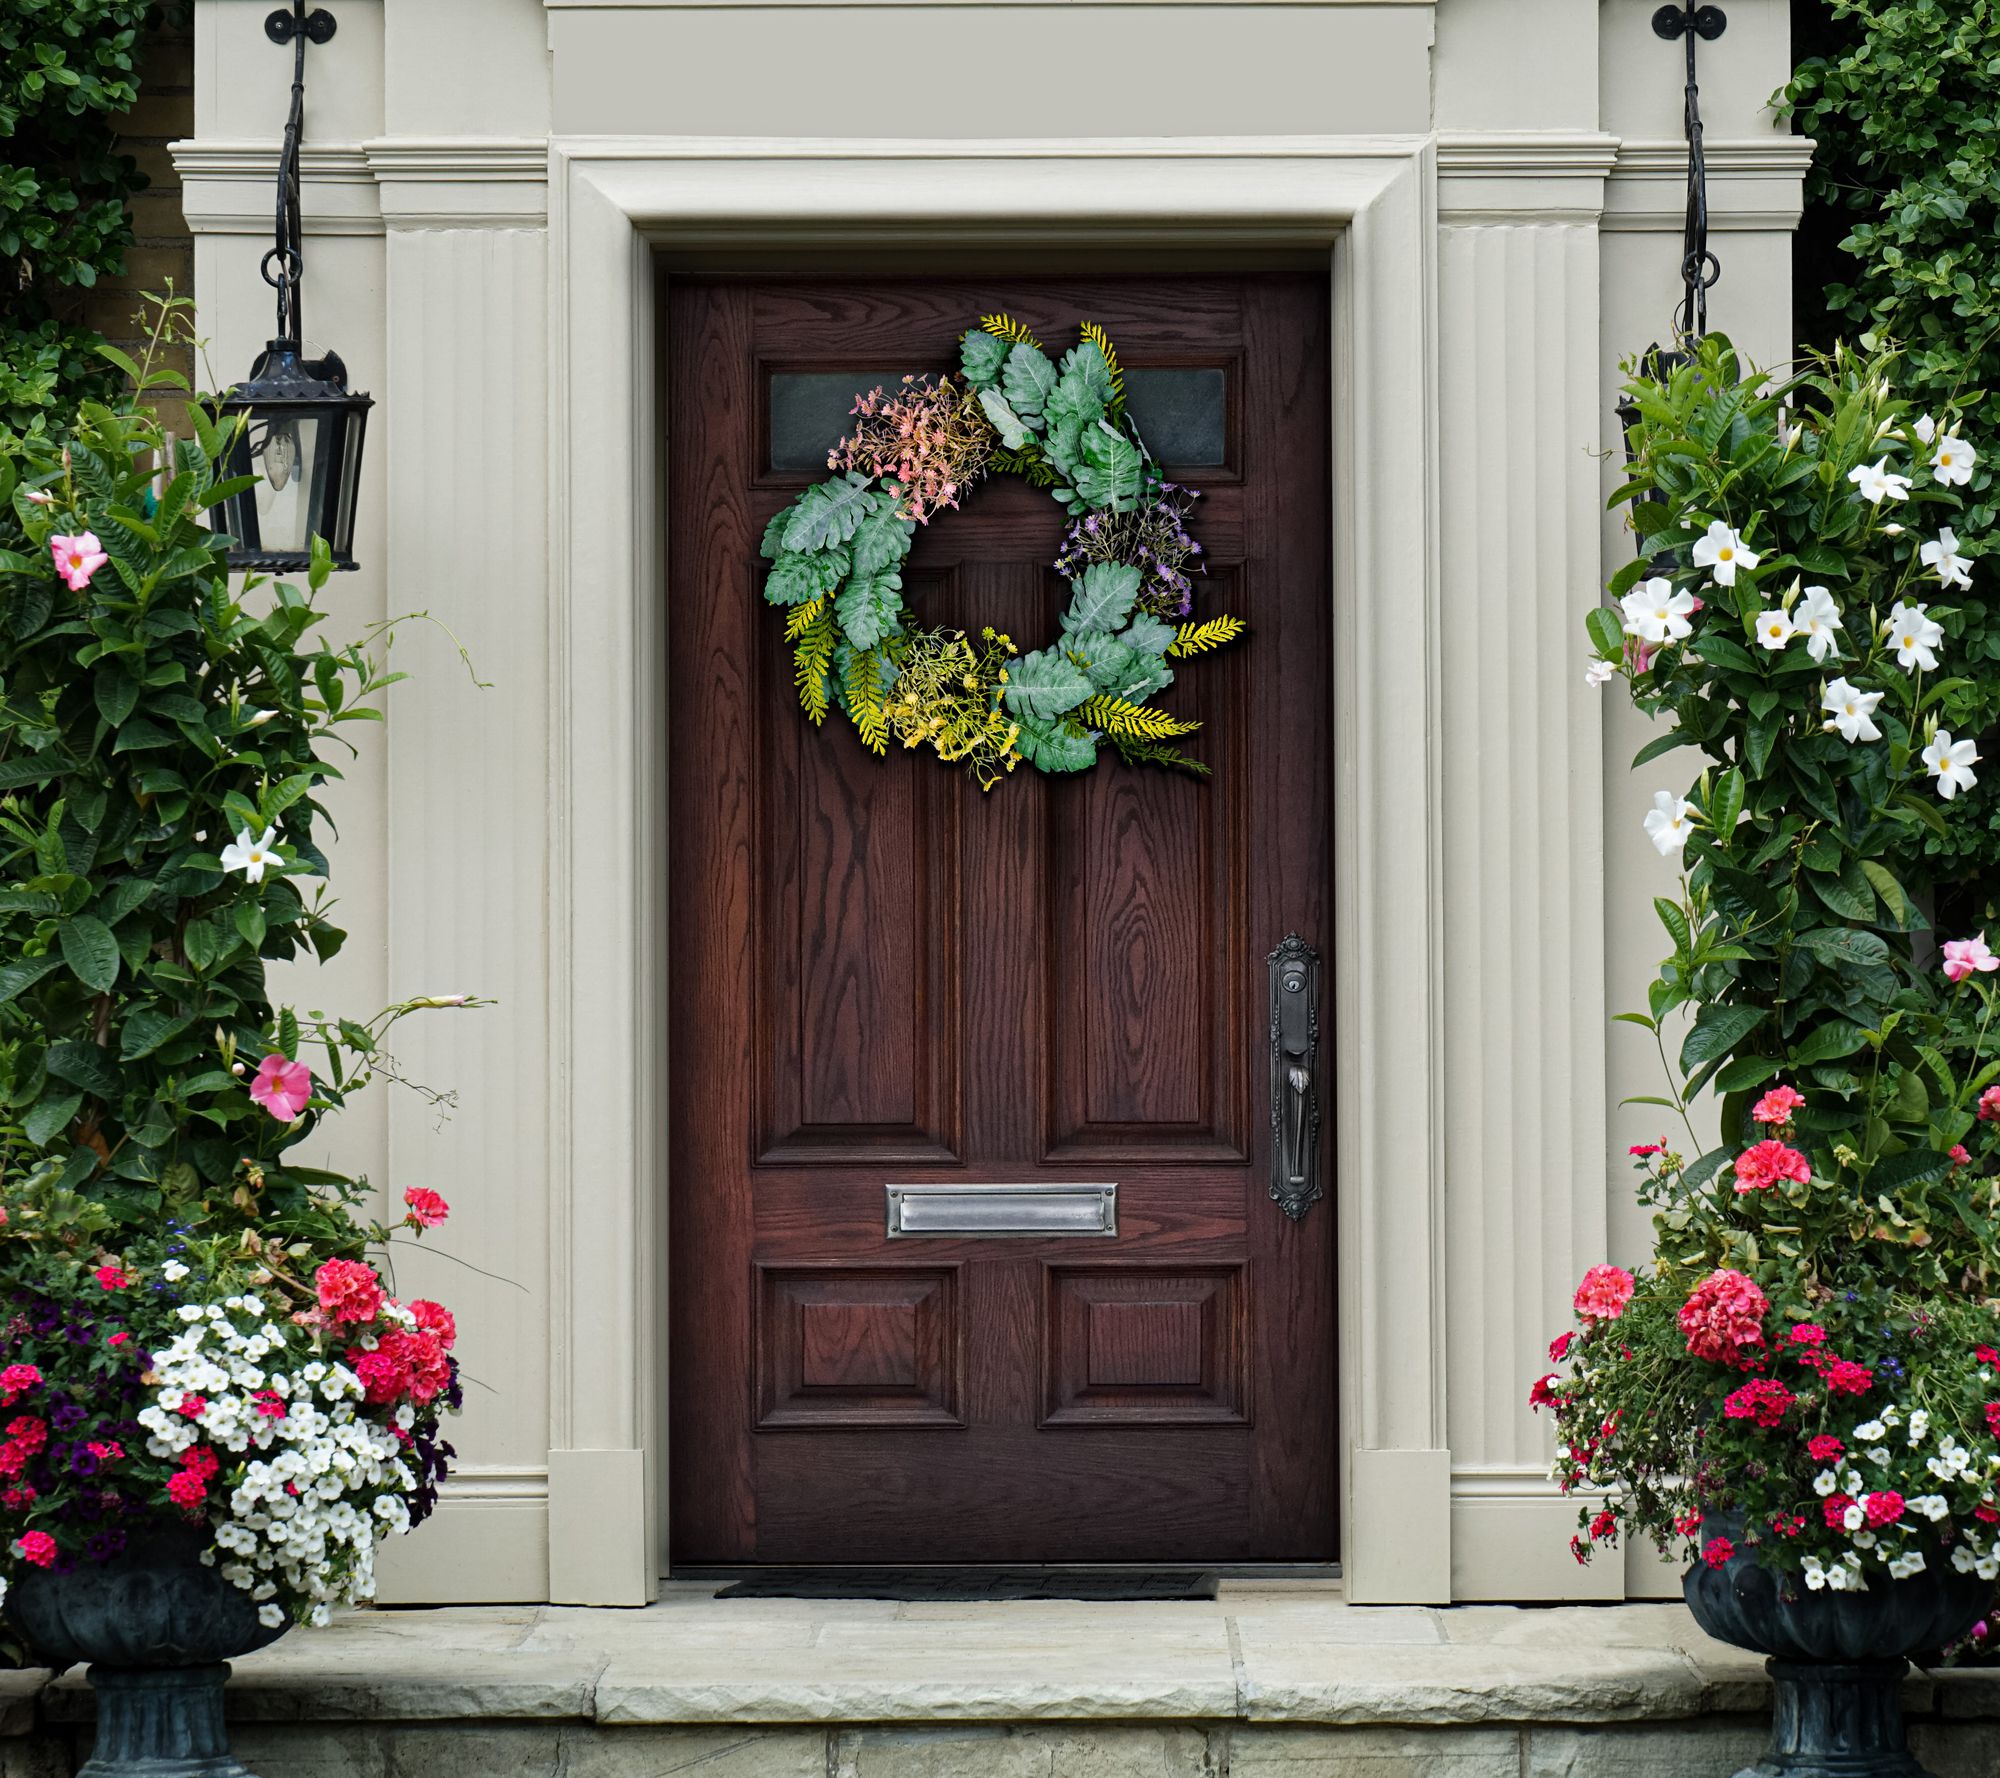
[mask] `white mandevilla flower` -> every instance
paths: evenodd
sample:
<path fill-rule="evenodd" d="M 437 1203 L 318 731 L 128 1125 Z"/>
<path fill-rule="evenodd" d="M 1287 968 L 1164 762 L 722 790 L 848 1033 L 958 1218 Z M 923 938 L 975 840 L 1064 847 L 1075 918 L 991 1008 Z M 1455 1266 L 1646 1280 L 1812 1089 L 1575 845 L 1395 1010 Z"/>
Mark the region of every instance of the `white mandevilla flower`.
<path fill-rule="evenodd" d="M 1912 423 L 1911 432 L 1921 445 L 1930 446 L 1937 435 L 1937 424 L 1933 416 L 1925 413 Z"/>
<path fill-rule="evenodd" d="M 1899 664 L 1907 671 L 1935 671 L 1938 665 L 1936 647 L 1944 639 L 1942 627 L 1928 616 L 1928 607 L 1921 603 L 1912 605 L 1898 600 L 1885 621 L 1884 630 L 1891 646 L 1896 652 Z"/>
<path fill-rule="evenodd" d="M 1682 640 L 1691 634 L 1696 600 L 1691 592 L 1674 590 L 1670 579 L 1655 576 L 1626 594 L 1620 600 L 1624 631 L 1644 642 L 1655 645 Z"/>
<path fill-rule="evenodd" d="M 1706 533 L 1694 543 L 1691 559 L 1694 566 L 1711 570 L 1715 581 L 1722 586 L 1732 586 L 1739 570 L 1754 570 L 1762 558 L 1746 548 L 1739 532 L 1719 520 L 1711 522 Z"/>
<path fill-rule="evenodd" d="M 1828 682 L 1822 693 L 1822 709 L 1827 713 L 1826 730 L 1837 733 L 1849 743 L 1879 740 L 1882 734 L 1872 718 L 1885 693 L 1861 691 L 1842 677 Z"/>
<path fill-rule="evenodd" d="M 1791 613 L 1792 632 L 1806 637 L 1808 654 L 1816 664 L 1839 658 L 1838 634 L 1842 629 L 1842 617 L 1827 588 L 1823 586 L 1806 587 Z"/>
<path fill-rule="evenodd" d="M 1937 574 L 1941 583 L 1946 586 L 1970 587 L 1971 581 L 1968 561 L 1957 553 L 1958 542 L 1951 527 L 1941 527 L 1937 539 L 1923 543 L 1919 548 L 1919 557 L 1923 565 Z"/>
<path fill-rule="evenodd" d="M 1978 782 L 1973 767 L 1980 758 L 1975 741 L 1967 739 L 1954 742 L 1949 731 L 1940 729 L 1921 755 L 1926 768 L 1938 779 L 1937 789 L 1944 800 L 1951 801 L 1959 790 L 1971 788 Z M 1918 1442 L 1913 1436 L 1911 1444 Z"/>
<path fill-rule="evenodd" d="M 1662 856 L 1669 856 L 1683 849 L 1692 830 L 1689 818 L 1694 807 L 1686 798 L 1677 798 L 1669 789 L 1656 792 L 1653 808 L 1645 815 L 1644 827 L 1656 849 Z"/>
<path fill-rule="evenodd" d="M 233 843 L 223 849 L 220 858 L 224 872 L 242 870 L 248 882 L 260 882 L 266 870 L 282 871 L 285 863 L 272 848 L 275 832 L 274 827 L 267 827 L 260 839 L 253 840 L 247 828 L 238 833 Z"/>
<path fill-rule="evenodd" d="M 1767 651 L 1782 651 L 1796 633 L 1792 618 L 1782 609 L 1774 608 L 1760 612 L 1756 620 L 1757 637 L 1760 645 Z"/>
<path fill-rule="evenodd" d="M 1599 658 L 1591 658 L 1587 664 L 1584 677 L 1585 685 L 1593 689 L 1601 687 L 1617 676 L 1618 669 L 1616 663 Z"/>
<path fill-rule="evenodd" d="M 1938 482 L 1961 487 L 1969 482 L 1977 462 L 1977 453 L 1964 440 L 1954 436 L 1945 436 L 1937 439 L 1931 462 Z"/>
<path fill-rule="evenodd" d="M 1847 478 L 1870 504 L 1879 505 L 1885 498 L 1900 499 L 1907 497 L 1911 486 L 1911 478 L 1889 471 L 1886 456 L 1872 465 L 1861 465 L 1851 470 Z"/>

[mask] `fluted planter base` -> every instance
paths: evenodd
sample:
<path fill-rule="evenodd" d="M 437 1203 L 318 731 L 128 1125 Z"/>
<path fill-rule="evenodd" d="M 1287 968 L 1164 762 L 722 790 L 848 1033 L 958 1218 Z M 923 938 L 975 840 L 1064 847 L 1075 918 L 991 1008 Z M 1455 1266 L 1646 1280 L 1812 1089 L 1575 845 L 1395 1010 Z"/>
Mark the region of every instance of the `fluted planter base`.
<path fill-rule="evenodd" d="M 1774 1683 L 1773 1740 L 1764 1758 L 1737 1778 L 1934 1778 L 1909 1751 L 1899 1694 L 1909 1663 L 1901 1658 L 1843 1663 L 1771 1659 L 1765 1663 Z"/>
<path fill-rule="evenodd" d="M 225 1662 L 177 1667 L 126 1667 L 96 1664 L 87 1670 L 96 1700 L 96 1737 L 92 1757 L 81 1769 L 77 1778 L 254 1778 L 229 1752 L 224 1716 L 224 1686 L 231 1670 Z"/>

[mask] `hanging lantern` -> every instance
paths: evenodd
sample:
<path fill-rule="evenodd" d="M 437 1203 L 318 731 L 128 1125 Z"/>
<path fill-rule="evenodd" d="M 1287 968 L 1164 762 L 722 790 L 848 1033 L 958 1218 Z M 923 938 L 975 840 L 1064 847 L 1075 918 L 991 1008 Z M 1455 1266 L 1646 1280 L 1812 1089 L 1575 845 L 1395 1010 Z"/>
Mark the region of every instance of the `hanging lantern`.
<path fill-rule="evenodd" d="M 305 43 L 324 43 L 334 34 L 335 20 L 323 9 L 307 12 L 304 0 L 294 0 L 291 9 L 272 13 L 266 21 L 267 36 L 296 50 L 291 106 L 280 158 L 275 245 L 262 261 L 262 276 L 277 292 L 277 332 L 247 377 L 217 403 L 218 415 L 236 427 L 224 470 L 229 477 L 256 476 L 256 484 L 218 503 L 218 524 L 234 541 L 227 557 L 231 566 L 278 572 L 305 571 L 315 536 L 326 541 L 335 569 L 354 569 L 353 529 L 369 395 L 348 390 L 344 363 L 332 350 L 308 359 L 302 342 L 300 283 L 302 268 L 299 155 L 303 124 Z"/>

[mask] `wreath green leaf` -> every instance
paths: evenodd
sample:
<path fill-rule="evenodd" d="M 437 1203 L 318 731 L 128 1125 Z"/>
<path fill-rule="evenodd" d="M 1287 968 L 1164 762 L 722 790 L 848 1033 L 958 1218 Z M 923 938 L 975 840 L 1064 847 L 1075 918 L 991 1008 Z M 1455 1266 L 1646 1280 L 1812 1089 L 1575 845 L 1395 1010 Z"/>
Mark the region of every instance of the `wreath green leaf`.
<path fill-rule="evenodd" d="M 1240 637 L 1245 625 L 1232 615 L 1191 620 L 1192 583 L 1184 569 L 1200 555 L 1183 522 L 1193 492 L 1169 483 L 1124 412 L 1124 375 L 1110 338 L 1091 321 L 1058 361 L 1012 316 L 991 314 L 960 338 L 958 377 L 907 376 L 894 394 L 876 388 L 856 401 L 857 428 L 828 458 L 834 477 L 805 491 L 772 518 L 762 536 L 765 600 L 785 610 L 800 706 L 816 725 L 837 705 L 872 752 L 928 746 L 945 762 L 964 765 L 985 790 L 1023 761 L 1043 772 L 1068 775 L 1091 767 L 1106 741 L 1127 763 L 1164 765 L 1206 776 L 1208 767 L 1177 744 L 1200 726 L 1148 703 L 1175 679 L 1169 662 L 1205 653 Z M 1022 655 L 1007 635 L 924 627 L 904 601 L 902 568 L 917 527 L 991 473 L 1012 474 L 1051 492 L 1073 518 L 1059 570 L 1069 577 L 1072 594 L 1054 644 Z"/>

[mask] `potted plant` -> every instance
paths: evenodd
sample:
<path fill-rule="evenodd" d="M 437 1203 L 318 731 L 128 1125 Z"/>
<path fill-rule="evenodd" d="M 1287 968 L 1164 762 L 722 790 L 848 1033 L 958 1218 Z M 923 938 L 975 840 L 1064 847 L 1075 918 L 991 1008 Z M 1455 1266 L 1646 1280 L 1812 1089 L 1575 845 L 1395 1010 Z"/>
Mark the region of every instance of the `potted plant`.
<path fill-rule="evenodd" d="M 1954 591 L 1970 583 L 1973 556 L 1949 523 L 1981 467 L 1954 414 L 1910 414 L 1894 396 L 1892 351 L 1841 352 L 1787 379 L 1767 380 L 1712 336 L 1664 379 L 1635 379 L 1630 498 L 1642 552 L 1589 617 L 1592 684 L 1624 680 L 1639 708 L 1668 722 L 1635 763 L 1694 750 L 1706 758 L 1687 794 L 1660 790 L 1643 825 L 1680 880 L 1654 902 L 1670 948 L 1643 1012 L 1621 1015 L 1653 1036 L 1668 1078 L 1659 1139 L 1631 1150 L 1656 1234 L 1648 1265 L 1592 1267 L 1531 1399 L 1555 1410 L 1559 1484 L 1583 1499 L 1577 1559 L 1634 1531 L 1690 1561 L 1685 1598 L 1710 1634 L 1771 1656 L 1778 1720 L 1767 1770 L 1913 1774 L 1896 1699 L 1907 1656 L 1949 1643 L 1981 1617 L 2000 1575 L 2000 1094 L 1994 957 L 1982 933 L 1923 946 L 1922 888 L 1890 870 L 1976 776 L 1978 747 L 1950 729 L 1954 700 L 1986 665 L 1954 659 Z"/>
<path fill-rule="evenodd" d="M 100 1707 L 95 1773 L 132 1769 L 235 1773 L 221 1728 L 224 1661 L 372 1593 L 376 1545 L 424 1519 L 450 1456 L 438 1422 L 459 1400 L 453 1317 L 435 1302 L 399 1302 L 368 1255 L 444 1220 L 443 1200 L 414 1186 L 385 1223 L 365 1182 L 301 1163 L 322 1119 L 391 1065 L 382 1041 L 399 1018 L 464 996 L 409 1000 L 366 1022 L 297 1014 L 271 1001 L 267 965 L 337 950 L 316 836 L 335 749 L 393 679 L 371 652 L 382 632 L 341 648 L 317 639 L 328 560 L 320 549 L 306 588 L 230 583 L 222 538 L 200 516 L 241 484 L 219 479 L 228 439 L 198 404 L 188 410 L 193 433 L 172 446 L 138 398 L 179 382 L 147 359 L 118 410 L 87 403 L 67 436 L 0 441 L 0 1557 L 8 1619 L 31 1657 L 58 1666 L 89 1660 Z"/>

